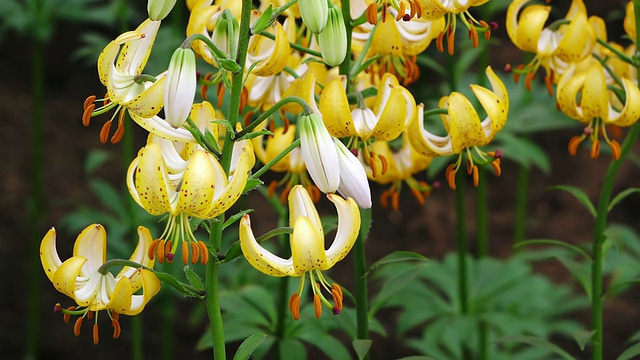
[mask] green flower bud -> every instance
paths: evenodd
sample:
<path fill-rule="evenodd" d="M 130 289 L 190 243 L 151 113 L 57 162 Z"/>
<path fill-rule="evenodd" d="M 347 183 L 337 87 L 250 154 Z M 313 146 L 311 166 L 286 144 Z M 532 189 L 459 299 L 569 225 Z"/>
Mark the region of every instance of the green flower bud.
<path fill-rule="evenodd" d="M 237 20 L 227 8 L 222 14 L 217 21 L 211 37 L 212 42 L 223 52 L 226 54 L 228 59 L 235 59 L 237 54 L 237 49 L 239 33 L 239 24 Z"/>
<path fill-rule="evenodd" d="M 156 21 L 163 20 L 170 12 L 174 6 L 177 0 L 149 0 L 148 3 L 147 8 L 150 19 Z"/>
<path fill-rule="evenodd" d="M 342 14 L 339 8 L 335 6 L 330 7 L 326 28 L 318 35 L 318 41 L 323 58 L 326 64 L 330 66 L 338 66 L 344 61 L 347 50 L 347 37 L 346 30 Z"/>
<path fill-rule="evenodd" d="M 186 120 L 190 112 L 194 100 L 197 87 L 196 61 L 195 54 L 190 48 L 185 48 L 179 47 L 173 54 L 167 72 L 167 76 L 164 97 L 164 109 L 166 120 L 172 127 L 177 128 L 181 126 Z"/>
<path fill-rule="evenodd" d="M 298 3 L 302 19 L 309 30 L 316 34 L 318 34 L 322 32 L 327 22 L 329 9 L 327 0 L 299 0 Z"/>

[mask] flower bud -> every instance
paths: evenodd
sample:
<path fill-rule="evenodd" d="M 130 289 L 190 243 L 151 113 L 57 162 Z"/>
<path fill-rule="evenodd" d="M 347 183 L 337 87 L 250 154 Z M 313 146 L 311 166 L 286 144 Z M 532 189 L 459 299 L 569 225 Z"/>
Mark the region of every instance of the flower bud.
<path fill-rule="evenodd" d="M 302 154 L 307 170 L 317 187 L 324 193 L 333 193 L 337 190 L 340 183 L 340 169 L 337 151 L 332 138 L 325 127 L 323 122 L 318 114 L 313 113 L 310 115 L 303 115 L 298 123 L 299 128 Z"/>
<path fill-rule="evenodd" d="M 327 0 L 299 0 L 298 3 L 302 19 L 309 30 L 316 34 L 320 34 L 324 29 L 328 18 L 329 8 Z"/>
<path fill-rule="evenodd" d="M 329 10 L 328 20 L 325 28 L 318 36 L 318 41 L 324 61 L 330 66 L 338 66 L 344 61 L 347 50 L 347 37 L 346 30 L 342 14 L 339 8 L 333 5 Z"/>
<path fill-rule="evenodd" d="M 228 59 L 235 59 L 237 54 L 237 48 L 239 32 L 239 24 L 237 20 L 227 8 L 224 11 L 217 21 L 211 37 L 212 42 L 223 52 L 226 54 Z"/>
<path fill-rule="evenodd" d="M 155 21 L 162 20 L 170 13 L 174 6 L 177 0 L 149 0 L 147 6 L 148 14 L 150 19 Z"/>
<path fill-rule="evenodd" d="M 355 200 L 359 207 L 364 209 L 371 208 L 372 204 L 371 197 L 371 193 L 366 172 L 361 163 L 351 151 L 339 140 L 334 138 L 334 141 L 338 155 L 340 171 L 340 184 L 337 191 L 344 197 L 349 197 Z"/>
<path fill-rule="evenodd" d="M 186 120 L 190 112 L 195 96 L 197 85 L 196 61 L 194 52 L 191 49 L 179 47 L 173 54 L 167 72 L 167 77 L 164 95 L 164 109 L 166 120 L 172 127 L 177 128 L 181 126 Z"/>

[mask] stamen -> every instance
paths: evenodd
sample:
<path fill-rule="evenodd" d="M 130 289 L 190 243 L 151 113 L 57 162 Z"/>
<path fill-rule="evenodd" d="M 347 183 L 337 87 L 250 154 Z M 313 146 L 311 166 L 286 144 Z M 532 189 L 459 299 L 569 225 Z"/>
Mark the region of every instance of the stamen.
<path fill-rule="evenodd" d="M 78 317 L 74 325 L 73 330 L 74 335 L 77 337 L 80 335 L 80 331 L 83 319 L 85 318 L 83 317 Z"/>
<path fill-rule="evenodd" d="M 384 3 L 383 3 L 381 12 L 382 18 L 382 22 L 384 23 L 386 22 L 387 12 L 387 6 L 388 6 L 386 2 Z"/>
<path fill-rule="evenodd" d="M 405 3 L 403 2 L 401 2 L 399 7 L 398 12 L 395 19 L 397 21 L 401 21 L 399 20 L 403 19 L 405 12 Z"/>
<path fill-rule="evenodd" d="M 444 36 L 444 32 L 441 32 L 438 36 L 436 40 L 436 47 L 439 52 L 444 52 L 443 42 Z"/>
<path fill-rule="evenodd" d="M 217 107 L 220 108 L 221 108 L 224 100 L 225 92 L 225 88 L 224 88 L 222 83 L 219 83 L 216 90 L 217 99 Z"/>
<path fill-rule="evenodd" d="M 545 84 L 549 95 L 552 96 L 553 96 L 553 91 L 554 75 L 554 71 L 550 69 L 550 73 L 546 76 L 545 77 Z"/>
<path fill-rule="evenodd" d="M 62 312 L 63 309 L 62 308 L 60 303 L 56 303 L 54 306 L 54 313 L 57 313 Z"/>
<path fill-rule="evenodd" d="M 370 4 L 369 5 L 366 10 L 366 17 L 368 22 L 373 25 L 377 25 L 377 17 L 378 19 L 377 12 L 377 5 L 375 2 Z"/>
<path fill-rule="evenodd" d="M 243 119 L 244 119 L 244 125 L 247 126 L 250 124 L 251 117 L 253 116 L 254 112 L 255 111 L 248 111 L 245 115 Z"/>
<path fill-rule="evenodd" d="M 148 252 L 148 256 L 150 260 L 153 260 L 155 257 L 156 251 L 161 240 L 157 239 L 153 241 L 149 247 Z"/>
<path fill-rule="evenodd" d="M 280 196 L 280 202 L 283 204 L 285 204 L 287 200 L 287 197 L 291 189 L 292 188 L 290 184 L 288 183 L 286 187 L 283 190 Z"/>
<path fill-rule="evenodd" d="M 119 323 L 119 315 L 120 314 L 113 312 L 112 324 L 113 328 L 113 339 L 117 339 L 120 335 L 121 333 L 121 327 Z"/>
<path fill-rule="evenodd" d="M 477 31 L 475 28 L 476 27 L 470 27 L 468 32 L 468 36 L 471 40 L 472 38 L 472 43 L 474 48 L 477 48 L 479 41 Z"/>
<path fill-rule="evenodd" d="M 425 201 L 425 199 L 423 195 L 418 189 L 414 188 L 410 188 L 410 189 L 412 193 L 419 203 L 420 205 L 424 205 Z"/>
<path fill-rule="evenodd" d="M 272 197 L 274 195 L 276 188 L 278 184 L 279 183 L 275 180 L 274 180 L 269 184 L 268 189 L 268 197 Z"/>
<path fill-rule="evenodd" d="M 283 135 L 286 134 L 289 129 L 290 124 L 290 120 L 285 116 L 283 119 L 284 124 L 283 127 Z"/>
<path fill-rule="evenodd" d="M 448 50 L 448 54 L 451 55 L 455 54 L 454 53 L 454 47 L 455 35 L 453 29 L 450 27 L 447 33 Z"/>
<path fill-rule="evenodd" d="M 388 163 L 386 158 L 381 154 L 379 154 L 378 157 L 380 160 L 382 164 L 382 170 L 381 174 L 384 175 L 385 175 L 388 169 Z"/>
<path fill-rule="evenodd" d="M 398 211 L 399 211 L 399 195 L 400 193 L 396 191 L 395 190 L 392 194 L 391 192 L 391 205 L 393 210 Z"/>
<path fill-rule="evenodd" d="M 478 167 L 479 166 L 475 165 L 473 167 L 473 183 L 474 187 L 477 187 L 479 183 L 479 172 Z"/>
<path fill-rule="evenodd" d="M 568 151 L 570 155 L 575 156 L 577 152 L 577 150 L 580 144 L 583 141 L 584 137 L 582 136 L 573 136 L 569 142 L 568 147 Z"/>
<path fill-rule="evenodd" d="M 109 136 L 110 129 L 112 122 L 112 120 L 108 120 L 110 121 L 105 122 L 100 132 L 99 137 L 101 143 L 104 144 L 106 143 Z"/>
<path fill-rule="evenodd" d="M 203 241 L 199 241 L 198 244 L 201 250 L 200 258 L 201 260 L 201 264 L 204 265 L 208 262 L 209 258 L 209 251 L 206 245 Z"/>
<path fill-rule="evenodd" d="M 318 319 L 321 317 L 322 311 L 322 303 L 319 295 L 318 294 L 314 294 L 313 300 L 315 313 L 316 318 Z"/>
<path fill-rule="evenodd" d="M 93 319 L 94 311 L 88 311 L 87 313 L 87 317 L 90 321 L 91 320 Z"/>
<path fill-rule="evenodd" d="M 122 138 L 124 134 L 125 129 L 124 125 L 126 112 L 122 108 L 119 113 L 118 121 L 118 125 L 116 130 L 114 134 L 111 139 L 111 143 L 114 144 L 118 143 Z"/>
<path fill-rule="evenodd" d="M 70 314 L 66 313 L 64 313 L 63 316 L 63 320 L 65 323 L 69 323 L 71 316 Z M 70 306 L 67 310 L 71 311 L 75 310 L 76 307 L 74 306 Z M 60 304 L 55 304 L 58 305 Z"/>
<path fill-rule="evenodd" d="M 497 159 L 492 162 L 491 163 L 492 168 L 494 169 L 495 175 L 499 177 L 501 174 L 501 168 L 499 159 Z"/>
<path fill-rule="evenodd" d="M 89 95 L 85 100 L 83 104 L 83 109 L 85 109 L 90 105 L 94 103 L 96 99 L 96 96 L 94 95 Z"/>
<path fill-rule="evenodd" d="M 200 256 L 200 248 L 199 244 L 195 242 L 191 242 L 190 244 L 191 250 L 191 258 L 190 260 L 192 264 L 193 264 L 197 263 Z"/>
<path fill-rule="evenodd" d="M 187 265 L 189 258 L 189 246 L 187 242 L 186 241 L 182 241 L 181 250 L 182 257 L 182 261 L 184 265 Z"/>
<path fill-rule="evenodd" d="M 83 115 L 82 116 L 82 123 L 85 127 L 89 126 L 93 111 L 95 110 L 95 104 L 92 103 L 87 106 L 84 107 Z"/>
<path fill-rule="evenodd" d="M 295 320 L 299 320 L 300 314 L 300 299 L 297 293 L 293 293 L 290 298 L 289 303 L 289 305 L 290 311 L 294 319 Z"/>
<path fill-rule="evenodd" d="M 529 91 L 531 91 L 532 85 L 532 81 L 535 77 L 535 72 L 531 71 L 525 75 L 525 88 Z"/>
<path fill-rule="evenodd" d="M 244 111 L 244 109 L 247 104 L 249 94 L 248 90 L 246 86 L 243 86 L 242 89 L 240 97 L 239 112 L 239 114 L 242 114 Z"/>
<path fill-rule="evenodd" d="M 473 164 L 471 160 L 472 159 L 467 158 L 466 165 L 467 174 L 471 175 L 473 170 L 474 165 Z"/>
<path fill-rule="evenodd" d="M 524 64 L 520 64 L 513 73 L 514 73 L 514 81 L 516 84 L 519 83 L 520 75 L 520 71 L 524 69 Z"/>
<path fill-rule="evenodd" d="M 165 257 L 168 263 L 170 264 L 172 261 L 174 257 L 174 253 L 172 253 L 172 248 L 173 242 L 171 241 L 166 241 L 165 244 Z"/>
<path fill-rule="evenodd" d="M 97 345 L 99 342 L 99 335 L 98 324 L 96 323 L 94 323 L 93 328 L 93 341 L 94 345 Z"/>
<path fill-rule="evenodd" d="M 609 142 L 610 147 L 612 152 L 612 156 L 614 160 L 618 160 L 620 158 L 621 154 L 621 149 L 620 144 L 615 140 L 613 140 Z"/>
<path fill-rule="evenodd" d="M 159 263 L 163 263 L 165 259 L 165 244 L 166 240 L 160 240 L 158 245 L 157 248 L 157 255 L 158 261 Z"/>
<path fill-rule="evenodd" d="M 372 171 L 372 177 L 375 178 L 377 177 L 377 166 L 375 160 L 374 154 L 375 153 L 371 152 L 369 154 L 369 165 Z"/>
<path fill-rule="evenodd" d="M 343 307 L 343 294 L 340 286 L 334 283 L 331 287 L 331 292 L 332 296 L 335 306 L 333 310 L 334 311 L 334 315 L 336 315 L 335 309 L 336 310 L 337 309 L 339 314 Z"/>
<path fill-rule="evenodd" d="M 600 141 L 596 139 L 592 143 L 590 154 L 591 158 L 595 159 L 596 158 L 599 156 L 600 150 Z"/>
<path fill-rule="evenodd" d="M 450 188 L 453 190 L 457 189 L 456 188 L 455 180 L 456 172 L 455 166 L 454 164 L 450 164 L 447 168 L 445 174 L 446 179 Z"/>

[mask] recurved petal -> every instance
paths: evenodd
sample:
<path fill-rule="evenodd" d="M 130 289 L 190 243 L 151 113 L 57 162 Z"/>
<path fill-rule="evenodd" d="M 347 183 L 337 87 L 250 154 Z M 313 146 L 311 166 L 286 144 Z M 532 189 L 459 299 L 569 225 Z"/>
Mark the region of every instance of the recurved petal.
<path fill-rule="evenodd" d="M 323 270 L 328 268 L 327 263 L 327 259 L 324 247 L 324 237 L 318 232 L 316 227 L 308 217 L 300 216 L 296 218 L 293 227 L 293 233 L 290 238 L 290 243 L 293 262 L 293 267 L 295 276 L 299 276 L 303 273 L 313 269 Z"/>
<path fill-rule="evenodd" d="M 568 62 L 577 62 L 583 59 L 587 56 L 591 54 L 591 50 L 596 42 L 595 35 L 584 13 L 579 13 L 571 22 L 561 40 L 556 51 L 556 55 L 562 60 Z"/>
<path fill-rule="evenodd" d="M 148 250 L 153 240 L 150 230 L 143 226 L 139 226 L 137 230 L 138 238 L 138 244 L 129 259 L 130 261 L 138 263 L 146 267 L 152 268 L 154 264 L 155 260 L 151 260 L 148 255 Z M 118 273 L 117 278 L 125 277 L 131 279 L 139 271 L 135 268 L 126 266 Z M 139 284 L 133 284 L 132 286 L 137 290 Z"/>
<path fill-rule="evenodd" d="M 309 219 L 314 225 L 319 234 L 323 236 L 323 229 L 321 219 L 313 202 L 307 190 L 301 185 L 295 185 L 288 194 L 289 214 L 289 226 L 294 228 L 295 221 L 298 217 L 303 216 Z"/>
<path fill-rule="evenodd" d="M 126 42 L 123 46 L 118 56 L 116 64 L 116 68 L 120 71 L 127 74 L 136 75 L 140 74 L 144 68 L 151 52 L 152 47 L 161 22 L 147 19 L 135 31 L 145 35 L 136 40 Z"/>
<path fill-rule="evenodd" d="M 339 196 L 334 194 L 328 194 L 328 199 L 333 202 L 338 213 L 338 227 L 334 241 L 326 252 L 326 257 L 327 265 L 325 269 L 331 268 L 336 263 L 341 260 L 349 253 L 357 238 L 360 228 L 361 222 L 359 208 L 355 201 L 351 198 L 343 199 Z"/>
<path fill-rule="evenodd" d="M 139 203 L 146 211 L 153 215 L 161 215 L 172 210 L 169 194 L 171 187 L 162 155 L 160 146 L 156 144 L 151 143 L 140 150 L 137 159 L 137 166 L 133 169 L 130 168 L 128 173 L 134 177 L 135 191 L 138 195 Z"/>
<path fill-rule="evenodd" d="M 164 104 L 164 94 L 166 83 L 166 72 L 159 75 L 154 82 L 132 99 L 126 101 L 121 104 L 128 109 L 130 113 L 134 113 L 143 118 L 150 118 L 155 116 L 162 108 Z"/>
<path fill-rule="evenodd" d="M 272 40 L 260 35 L 253 35 L 250 40 L 248 52 L 248 60 L 252 63 L 259 62 L 253 69 L 252 73 L 259 76 L 272 76 L 282 71 L 286 65 L 291 51 L 287 35 L 282 25 L 278 22 L 274 23 L 275 33 L 275 42 Z"/>
<path fill-rule="evenodd" d="M 531 52 L 537 52 L 537 45 L 540 35 L 551 10 L 551 6 L 535 5 L 529 5 L 521 12 L 518 19 L 518 14 L 523 6 L 531 0 L 515 0 L 509 5 L 506 18 L 506 26 L 507 32 L 512 42 L 521 50 Z"/>
<path fill-rule="evenodd" d="M 57 252 L 56 245 L 56 233 L 55 228 L 51 228 L 47 233 L 43 239 L 40 246 L 40 253 L 41 263 L 46 274 L 50 281 L 52 281 L 55 273 L 62 263 Z"/>
<path fill-rule="evenodd" d="M 416 109 L 416 114 L 413 121 L 410 124 L 406 132 L 408 140 L 415 151 L 425 156 L 430 156 L 430 157 L 451 155 L 455 153 L 453 148 L 450 134 L 443 136 L 436 135 L 426 130 L 424 126 L 424 121 L 423 104 L 419 104 Z"/>
<path fill-rule="evenodd" d="M 337 191 L 342 195 L 354 199 L 358 206 L 365 209 L 370 208 L 372 204 L 371 199 L 371 193 L 366 172 L 362 165 L 355 155 L 348 150 L 340 140 L 334 139 L 338 155 L 340 167 L 340 184 Z"/>
<path fill-rule="evenodd" d="M 381 85 L 378 90 L 378 95 L 374 111 L 378 116 L 378 121 L 372 133 L 376 140 L 383 141 L 390 141 L 395 139 L 407 128 L 414 116 L 414 112 L 416 107 L 415 101 L 411 93 L 406 89 L 397 83 L 397 79 L 391 74 L 387 73 L 381 81 Z"/>
<path fill-rule="evenodd" d="M 142 284 L 142 289 L 143 293 L 140 295 L 131 295 L 130 307 L 126 311 L 122 311 L 122 314 L 131 316 L 139 314 L 150 300 L 158 293 L 161 287 L 161 282 L 154 273 L 148 270 L 142 269 L 139 272 Z"/>
<path fill-rule="evenodd" d="M 637 122 L 640 117 L 640 91 L 636 85 L 630 80 L 622 77 L 623 86 L 625 90 L 626 97 L 626 101 L 623 108 L 617 116 L 614 114 L 610 114 L 613 112 L 610 106 L 610 113 L 609 122 L 615 125 L 622 127 L 630 126 Z"/>
<path fill-rule="evenodd" d="M 556 94 L 557 103 L 564 114 L 574 119 L 577 119 L 583 122 L 588 122 L 592 119 L 583 119 L 581 110 L 576 102 L 578 92 L 581 90 L 586 78 L 586 72 L 581 72 L 575 75 L 576 65 L 571 65 L 559 80 L 556 90 L 557 96 Z"/>
<path fill-rule="evenodd" d="M 53 276 L 52 282 L 56 290 L 70 297 L 75 299 L 76 282 L 81 270 L 87 259 L 82 256 L 73 256 L 62 263 Z"/>
<path fill-rule="evenodd" d="M 102 51 L 99 56 L 97 63 L 99 79 L 103 85 L 107 86 L 109 77 L 109 73 L 117 55 L 118 54 L 119 46 L 115 41 L 111 41 Z"/>
<path fill-rule="evenodd" d="M 506 88 L 500 79 L 493 71 L 491 67 L 487 67 L 486 72 L 492 87 L 492 90 L 476 85 L 470 86 L 475 95 L 486 112 L 488 116 L 482 123 L 487 141 L 491 141 L 496 134 L 503 128 L 506 123 L 509 109 L 509 100 Z"/>
<path fill-rule="evenodd" d="M 323 121 L 329 132 L 332 136 L 339 137 L 346 137 L 356 135 L 356 130 L 352 118 L 343 82 L 346 78 L 343 76 L 338 76 L 329 81 L 326 85 L 320 96 L 319 109 L 322 114 Z"/>
<path fill-rule="evenodd" d="M 118 313 L 123 314 L 128 311 L 131 307 L 133 288 L 132 290 L 131 281 L 126 277 L 118 278 L 115 286 L 106 306 L 108 308 Z"/>
<path fill-rule="evenodd" d="M 608 93 L 604 71 L 604 69 L 598 62 L 594 62 L 590 68 L 586 72 L 586 76 L 581 93 L 580 102 L 582 110 L 582 115 L 584 119 L 600 118 L 607 122 L 609 115 L 609 105 L 607 93 Z"/>
<path fill-rule="evenodd" d="M 249 215 L 244 215 L 240 222 L 239 233 L 240 243 L 242 251 L 247 261 L 256 269 L 264 274 L 276 277 L 291 276 L 296 276 L 293 267 L 293 263 L 292 259 L 284 259 L 277 256 L 268 251 L 257 242 L 252 231 Z"/>
<path fill-rule="evenodd" d="M 177 202 L 174 213 L 185 213 L 189 215 L 196 215 L 206 212 L 209 208 L 210 202 L 213 198 L 214 190 L 216 185 L 220 186 L 225 184 L 216 184 L 215 177 L 216 169 L 219 173 L 222 169 L 217 160 L 209 153 L 202 150 L 197 150 L 191 157 L 189 163 L 183 175 Z"/>
<path fill-rule="evenodd" d="M 449 133 L 451 137 L 453 152 L 459 153 L 466 148 L 474 146 L 481 146 L 487 144 L 488 140 L 477 113 L 469 100 L 463 94 L 456 92 L 452 92 L 445 102 L 440 103 L 447 103 L 448 115 Z"/>
<path fill-rule="evenodd" d="M 131 118 L 140 126 L 147 131 L 164 139 L 173 141 L 184 142 L 195 142 L 195 140 L 190 132 L 184 128 L 173 128 L 168 122 L 156 115 L 152 117 L 143 117 L 130 111 Z"/>
<path fill-rule="evenodd" d="M 78 236 L 74 245 L 73 256 L 81 256 L 87 259 L 80 273 L 81 276 L 88 276 L 94 273 L 106 260 L 106 245 L 107 237 L 106 232 L 103 226 L 99 224 L 93 224 L 86 227 Z"/>

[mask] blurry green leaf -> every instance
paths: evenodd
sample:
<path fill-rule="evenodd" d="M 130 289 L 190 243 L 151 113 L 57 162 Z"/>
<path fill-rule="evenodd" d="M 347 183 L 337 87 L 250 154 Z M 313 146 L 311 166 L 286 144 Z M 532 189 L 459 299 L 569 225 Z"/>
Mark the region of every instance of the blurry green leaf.
<path fill-rule="evenodd" d="M 408 356 L 406 357 L 405 357 L 397 359 L 398 360 L 437 360 L 433 358 L 428 356 Z"/>
<path fill-rule="evenodd" d="M 590 263 L 593 261 L 589 253 L 588 253 L 583 249 L 575 245 L 562 241 L 550 239 L 534 239 L 530 240 L 526 240 L 514 245 L 514 250 L 524 246 L 533 245 L 552 245 L 562 247 L 571 250 L 577 254 L 581 255 L 583 257 Z"/>
<path fill-rule="evenodd" d="M 306 351 L 304 346 L 300 340 L 294 339 L 283 339 L 279 344 L 280 349 L 280 353 L 282 357 L 282 360 L 296 360 L 303 359 L 307 358 Z"/>
<path fill-rule="evenodd" d="M 544 174 L 550 174 L 551 168 L 549 158 L 542 148 L 532 141 L 522 136 L 517 136 L 508 132 L 501 132 L 497 134 L 494 140 L 488 147 L 495 149 L 499 149 L 503 152 L 505 160 L 506 159 L 512 160 L 522 165 L 529 167 L 533 165 L 541 170 Z"/>
<path fill-rule="evenodd" d="M 239 241 L 235 241 L 230 247 L 225 255 L 224 261 L 225 263 L 234 260 L 242 255 L 242 252 Z"/>
<path fill-rule="evenodd" d="M 111 153 L 107 151 L 101 150 L 93 150 L 89 152 L 85 161 L 85 175 L 89 175 L 93 174 L 95 170 L 101 166 L 108 160 L 111 158 Z"/>
<path fill-rule="evenodd" d="M 368 269 L 367 274 L 379 267 L 387 264 L 391 264 L 399 262 L 422 261 L 428 261 L 428 259 L 422 255 L 414 252 L 406 251 L 396 251 L 387 255 L 381 259 L 372 264 Z"/>
<path fill-rule="evenodd" d="M 354 349 L 355 350 L 359 360 L 360 360 L 364 359 L 368 352 L 372 344 L 372 341 L 368 339 L 357 339 L 352 342 L 352 345 Z"/>
<path fill-rule="evenodd" d="M 611 211 L 615 205 L 616 205 L 625 198 L 630 195 L 637 192 L 640 192 L 640 188 L 629 188 L 625 190 L 616 195 L 611 201 L 609 205 L 608 211 Z"/>
<path fill-rule="evenodd" d="M 371 317 L 376 314 L 378 310 L 384 306 L 392 297 L 396 295 L 398 291 L 411 283 L 427 264 L 426 262 L 422 262 L 413 264 L 407 269 L 399 273 L 394 277 L 390 278 L 384 283 L 376 297 L 372 300 L 369 312 Z"/>
<path fill-rule="evenodd" d="M 204 291 L 204 287 L 202 281 L 198 275 L 188 266 L 188 265 L 184 267 L 184 271 L 185 275 L 191 286 L 198 290 Z"/>
<path fill-rule="evenodd" d="M 118 191 L 110 184 L 102 180 L 96 179 L 92 179 L 89 181 L 89 185 L 93 193 L 97 196 L 101 203 L 120 217 L 125 219 L 127 216 L 127 210 L 122 200 L 122 194 Z"/>
<path fill-rule="evenodd" d="M 350 354 L 347 348 L 334 336 L 328 336 L 326 329 L 319 325 L 314 317 L 309 324 L 311 326 L 306 326 L 304 330 L 297 333 L 297 338 L 303 340 L 307 343 L 323 352 L 328 358 L 335 360 L 350 359 Z"/>
<path fill-rule="evenodd" d="M 591 215 L 595 218 L 596 214 L 596 210 L 594 206 L 584 191 L 578 187 L 566 185 L 557 185 L 555 186 L 548 187 L 548 190 L 560 190 L 568 192 L 572 195 L 589 211 Z"/>
<path fill-rule="evenodd" d="M 628 360 L 636 358 L 640 353 L 640 343 L 637 343 L 632 346 L 628 348 L 621 354 L 617 357 L 617 360 Z"/>
<path fill-rule="evenodd" d="M 559 262 L 567 268 L 573 276 L 583 288 L 588 298 L 591 298 L 592 289 L 591 286 L 591 274 L 590 267 L 586 264 L 580 263 L 568 257 L 562 256 L 558 256 L 557 258 Z"/>
<path fill-rule="evenodd" d="M 265 339 L 267 335 L 263 333 L 259 332 L 254 334 L 249 337 L 244 341 L 242 343 L 239 347 L 233 358 L 235 360 L 245 360 L 250 358 L 253 352 Z"/>
<path fill-rule="evenodd" d="M 498 339 L 495 341 L 504 343 L 511 342 L 515 342 L 528 344 L 533 346 L 542 348 L 558 355 L 564 359 L 571 360 L 575 360 L 575 358 L 561 348 L 554 344 L 544 339 L 532 336 L 522 335 L 515 336 L 509 336 Z"/>
<path fill-rule="evenodd" d="M 582 330 L 575 333 L 574 334 L 574 338 L 578 344 L 581 350 L 584 350 L 586 345 L 591 341 L 591 339 L 596 332 L 596 330 L 586 331 L 587 330 Z"/>

